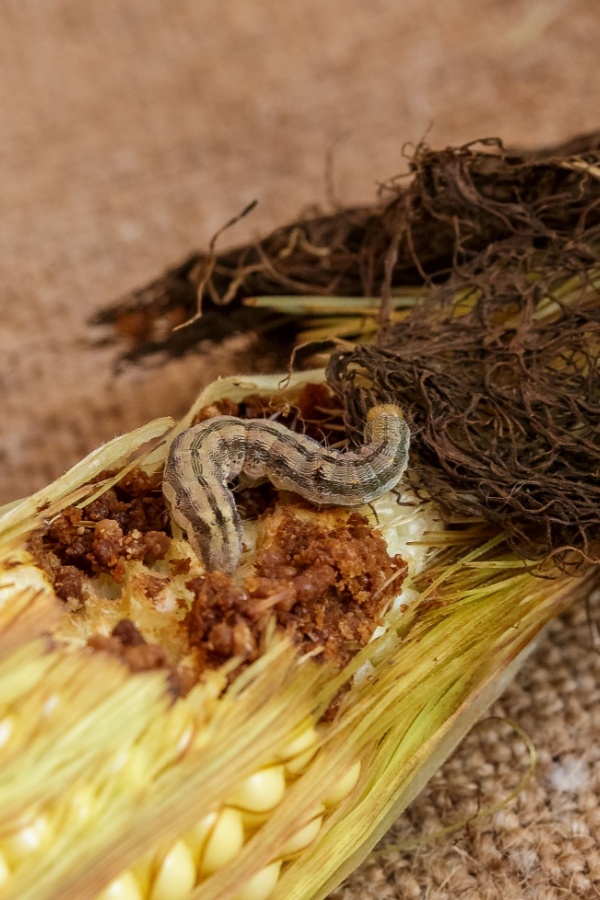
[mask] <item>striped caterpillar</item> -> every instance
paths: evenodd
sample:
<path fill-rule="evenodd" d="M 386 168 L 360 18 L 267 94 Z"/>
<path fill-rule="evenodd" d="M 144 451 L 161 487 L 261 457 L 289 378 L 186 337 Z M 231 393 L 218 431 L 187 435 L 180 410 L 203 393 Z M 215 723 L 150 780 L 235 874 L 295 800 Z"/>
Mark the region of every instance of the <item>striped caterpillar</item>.
<path fill-rule="evenodd" d="M 185 530 L 193 550 L 202 560 L 207 571 L 233 572 L 239 564 L 242 547 L 242 524 L 228 482 L 242 473 L 253 480 L 265 477 L 277 488 L 294 492 L 318 506 L 360 506 L 375 500 L 398 483 L 407 467 L 410 431 L 399 409 L 392 405 L 377 405 L 368 412 L 364 432 L 365 444 L 356 451 L 338 451 L 326 448 L 311 438 L 291 431 L 280 423 L 261 419 L 243 420 L 228 416 L 219 416 L 196 425 L 183 432 L 173 441 L 164 471 L 163 492 L 176 522 Z"/>

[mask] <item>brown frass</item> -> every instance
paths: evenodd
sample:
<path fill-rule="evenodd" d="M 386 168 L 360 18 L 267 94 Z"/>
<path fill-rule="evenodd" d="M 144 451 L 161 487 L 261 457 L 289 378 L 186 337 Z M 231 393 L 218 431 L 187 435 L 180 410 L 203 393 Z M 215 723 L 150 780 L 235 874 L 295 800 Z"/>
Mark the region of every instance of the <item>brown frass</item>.
<path fill-rule="evenodd" d="M 122 619 L 113 629 L 110 635 L 95 634 L 89 638 L 87 644 L 92 649 L 108 653 L 118 658 L 133 672 L 147 671 L 166 668 L 167 664 L 166 656 L 163 650 L 159 645 L 147 642 L 141 633 L 132 621 L 128 619 Z"/>
<path fill-rule="evenodd" d="M 303 651 L 316 651 L 318 657 L 343 665 L 369 640 L 391 601 L 399 592 L 407 571 L 406 563 L 400 556 L 390 557 L 383 539 L 359 513 L 353 513 L 333 528 L 321 528 L 316 518 L 309 521 L 285 512 L 270 543 L 258 552 L 254 571 L 240 587 L 222 573 L 213 573 L 193 579 L 186 585 L 196 594 L 187 622 L 190 644 L 197 649 L 204 665 L 215 666 L 236 655 L 248 661 L 259 657 L 268 623 L 274 618 L 278 629 L 288 634 Z"/>
<path fill-rule="evenodd" d="M 50 580 L 59 598 L 76 603 L 82 600 L 83 576 L 93 576 L 107 572 L 117 583 L 123 577 L 125 561 L 136 559 L 150 565 L 165 556 L 170 544 L 170 532 L 169 519 L 160 488 L 160 476 L 150 476 L 137 468 L 82 509 L 74 506 L 67 507 L 45 527 L 36 531 L 30 536 L 27 547 Z"/>

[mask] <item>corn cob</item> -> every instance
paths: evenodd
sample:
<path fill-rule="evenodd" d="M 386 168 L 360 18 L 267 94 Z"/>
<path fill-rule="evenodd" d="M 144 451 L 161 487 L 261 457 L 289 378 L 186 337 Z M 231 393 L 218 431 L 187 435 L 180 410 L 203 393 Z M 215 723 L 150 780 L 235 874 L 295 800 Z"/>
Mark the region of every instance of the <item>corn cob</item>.
<path fill-rule="evenodd" d="M 0 522 L 0 760 L 0 883 L 3 897 L 25 900 L 92 898 L 104 900 L 185 900 L 189 898 L 323 898 L 362 858 L 514 674 L 544 623 L 588 589 L 586 577 L 538 579 L 507 548 L 502 537 L 480 527 L 444 530 L 431 504 L 405 510 L 387 496 L 374 504 L 377 520 L 392 553 L 401 552 L 409 562 L 409 575 L 381 627 L 342 671 L 300 654 L 287 640 L 272 632 L 261 657 L 238 674 L 231 664 L 209 671 L 189 693 L 173 702 L 163 671 L 132 674 L 111 656 L 91 651 L 73 621 L 59 607 L 50 585 L 25 548 L 29 533 L 73 502 L 84 507 L 135 466 L 160 471 L 169 444 L 203 409 L 221 400 L 282 393 L 277 378 L 255 378 L 251 382 L 229 378 L 210 387 L 178 425 L 162 419 L 102 447 L 47 489 L 2 511 Z M 98 582 L 89 614 L 107 633 L 114 623 L 114 602 Z M 291 378 L 282 395 L 291 399 L 304 383 L 323 381 L 322 371 Z M 349 686 L 333 719 L 323 715 L 344 684 Z M 251 546 L 255 538 L 249 525 L 245 537 Z M 172 541 L 184 553 L 185 540 Z M 128 566 L 139 577 L 140 563 Z"/>

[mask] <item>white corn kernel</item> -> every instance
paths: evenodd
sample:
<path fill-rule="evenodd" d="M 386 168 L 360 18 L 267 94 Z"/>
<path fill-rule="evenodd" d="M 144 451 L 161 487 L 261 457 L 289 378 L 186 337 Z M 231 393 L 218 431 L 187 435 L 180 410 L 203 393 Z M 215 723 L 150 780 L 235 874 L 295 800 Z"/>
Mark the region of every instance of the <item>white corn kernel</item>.
<path fill-rule="evenodd" d="M 187 900 L 193 890 L 196 879 L 196 869 L 191 851 L 182 840 L 176 842 L 163 858 L 159 865 L 158 870 L 153 882 L 150 894 L 150 900 Z"/>
<path fill-rule="evenodd" d="M 276 886 L 279 876 L 281 866 L 281 862 L 277 861 L 258 871 L 247 882 L 243 889 L 236 894 L 234 900 L 267 900 L 272 894 Z"/>
<path fill-rule="evenodd" d="M 284 767 L 280 764 L 260 770 L 249 776 L 231 796 L 228 803 L 241 809 L 256 813 L 264 812 L 273 809 L 283 798 L 286 787 Z"/>
<path fill-rule="evenodd" d="M 238 810 L 225 807 L 218 816 L 211 833 L 206 843 L 199 867 L 199 873 L 204 877 L 222 868 L 234 859 L 243 846 L 244 840 L 244 830 L 241 816 Z"/>
<path fill-rule="evenodd" d="M 278 761 L 287 761 L 299 754 L 314 746 L 318 740 L 318 734 L 313 726 L 306 728 L 295 738 L 287 743 L 282 749 L 277 757 Z"/>
<path fill-rule="evenodd" d="M 96 896 L 95 900 L 143 900 L 141 891 L 135 878 L 130 871 L 126 871 L 111 882 L 101 893 Z"/>
<path fill-rule="evenodd" d="M 2 844 L 2 849 L 11 864 L 16 865 L 24 861 L 27 857 L 40 849 L 49 836 L 49 828 L 47 818 L 41 815 L 25 823 L 20 829 L 8 837 Z"/>
<path fill-rule="evenodd" d="M 278 855 L 282 857 L 290 856 L 308 847 L 317 837 L 321 828 L 323 818 L 322 814 L 314 816 L 307 824 L 302 827 L 289 838 L 278 851 Z"/>
<path fill-rule="evenodd" d="M 335 806 L 348 796 L 357 784 L 360 773 L 361 765 L 357 760 L 334 785 L 322 799 L 323 804 L 327 807 L 331 807 Z"/>

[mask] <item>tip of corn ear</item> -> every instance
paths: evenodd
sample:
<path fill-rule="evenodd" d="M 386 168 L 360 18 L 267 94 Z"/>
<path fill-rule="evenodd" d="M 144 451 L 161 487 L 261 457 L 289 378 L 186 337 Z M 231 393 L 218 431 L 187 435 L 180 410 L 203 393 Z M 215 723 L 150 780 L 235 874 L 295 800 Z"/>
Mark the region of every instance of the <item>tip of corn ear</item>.
<path fill-rule="evenodd" d="M 173 541 L 170 554 L 149 564 L 135 558 L 111 574 L 89 576 L 96 623 L 102 623 L 104 643 L 90 648 L 81 620 L 88 607 L 70 610 L 70 629 L 64 630 L 65 612 L 23 545 L 28 533 L 75 499 L 84 512 L 72 519 L 74 542 L 89 525 L 90 478 L 102 477 L 96 500 L 113 489 L 120 476 L 101 474 L 114 465 L 128 467 L 132 453 L 148 473 L 159 471 L 166 446 L 141 451 L 141 443 L 163 439 L 170 424 L 162 421 L 103 448 L 49 489 L 5 511 L 0 520 L 0 883 L 4 880 L 4 896 L 21 900 L 100 898 L 104 900 L 183 900 L 187 897 L 253 899 L 322 897 L 360 859 L 506 682 L 541 625 L 587 587 L 584 579 L 536 579 L 515 560 L 498 535 L 487 541 L 476 528 L 445 531 L 429 507 L 396 504 L 396 497 L 383 497 L 369 526 L 384 532 L 389 552 L 408 559 L 410 576 L 382 621 L 371 625 L 376 641 L 353 648 L 343 669 L 301 653 L 271 628 L 260 656 L 241 670 L 234 661 L 204 672 L 197 683 L 175 690 L 169 665 L 134 674 L 109 652 L 111 639 L 139 654 L 139 635 L 128 626 L 112 634 L 120 602 L 145 626 L 163 616 L 183 628 L 180 604 L 193 577 L 203 577 L 185 557 L 184 541 Z M 236 401 L 254 392 L 265 398 L 279 391 L 276 381 L 234 379 L 211 387 L 175 430 L 186 427 L 201 409 L 226 397 Z M 134 554 L 147 551 L 136 536 L 126 545 L 113 527 L 117 539 Z M 306 380 L 324 377 L 314 373 L 292 380 L 293 391 Z M 153 597 L 146 620 L 140 609 Z"/>

